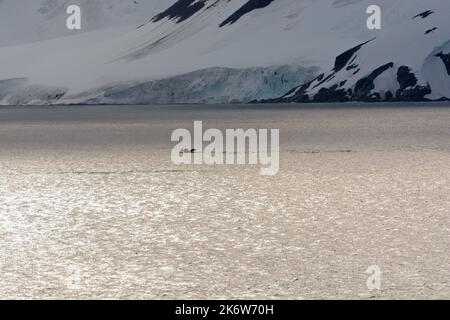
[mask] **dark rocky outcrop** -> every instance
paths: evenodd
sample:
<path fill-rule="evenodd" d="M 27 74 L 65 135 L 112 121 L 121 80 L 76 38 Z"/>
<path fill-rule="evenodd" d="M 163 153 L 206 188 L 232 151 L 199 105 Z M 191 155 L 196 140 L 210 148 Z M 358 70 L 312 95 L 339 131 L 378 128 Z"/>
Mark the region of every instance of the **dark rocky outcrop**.
<path fill-rule="evenodd" d="M 391 91 L 387 91 L 385 95 L 385 101 L 388 101 L 389 102 L 394 100 L 394 96 L 392 92 Z"/>
<path fill-rule="evenodd" d="M 430 15 L 434 13 L 434 11 L 430 10 L 426 10 L 428 11 L 425 11 L 413 17 L 413 19 L 419 18 L 419 17 L 423 19 L 427 18 Z"/>
<path fill-rule="evenodd" d="M 428 29 L 425 33 L 425 35 L 429 34 L 437 30 L 439 28 L 435 27 L 434 28 Z"/>
<path fill-rule="evenodd" d="M 246 3 L 229 17 L 220 24 L 219 27 L 223 27 L 226 25 L 232 24 L 236 22 L 243 16 L 254 10 L 264 8 L 271 4 L 274 0 L 250 0 Z"/>
<path fill-rule="evenodd" d="M 328 88 L 321 88 L 318 93 L 314 96 L 313 101 L 316 102 L 346 102 L 350 100 L 349 96 L 351 96 L 351 93 L 344 89 L 338 89 L 338 85 L 333 85 L 332 87 Z"/>
<path fill-rule="evenodd" d="M 422 101 L 426 100 L 425 96 L 431 93 L 430 85 L 424 86 L 417 85 L 418 83 L 417 77 L 411 71 L 409 67 L 405 66 L 400 66 L 397 72 L 397 80 L 400 86 L 396 93 L 395 99 L 398 101 Z"/>
<path fill-rule="evenodd" d="M 375 69 L 368 74 L 360 75 L 353 81 L 354 77 L 361 72 L 360 63 L 357 53 L 365 44 L 375 39 L 372 39 L 348 50 L 336 57 L 333 69 L 326 73 L 321 74 L 311 81 L 305 83 L 293 89 L 280 98 L 263 101 L 261 102 L 316 102 L 320 103 L 331 102 L 362 101 L 360 102 L 401 101 L 407 102 L 416 101 L 428 101 L 427 96 L 432 93 L 430 84 L 426 82 L 421 83 L 412 69 L 406 65 L 398 66 L 396 78 L 392 79 L 395 72 L 393 69 L 385 76 L 389 86 L 395 79 L 398 84 L 398 89 L 382 89 L 378 90 L 375 81 L 381 75 L 396 66 L 393 61 L 380 66 Z M 446 68 L 447 74 L 450 75 L 450 53 L 440 52 L 434 55 L 442 60 Z M 434 12 L 427 11 L 415 17 L 425 18 Z M 428 33 L 434 32 L 438 28 L 431 28 Z M 349 86 L 350 80 L 353 84 Z M 378 80 L 382 82 L 384 78 Z M 381 87 L 386 87 L 382 83 Z"/>
<path fill-rule="evenodd" d="M 400 66 L 397 72 L 397 80 L 400 86 L 400 91 L 402 91 L 409 87 L 413 87 L 417 85 L 417 79 L 415 75 L 411 72 L 409 67 L 405 66 Z"/>
<path fill-rule="evenodd" d="M 335 63 L 333 71 L 338 72 L 344 68 L 349 62 L 351 63 L 354 59 L 350 62 L 350 60 L 353 58 L 351 57 L 355 58 L 354 56 L 361 48 L 361 47 L 370 42 L 374 40 L 374 39 L 367 41 L 351 49 L 350 49 L 336 57 Z"/>
<path fill-rule="evenodd" d="M 316 78 L 310 81 L 305 83 L 299 87 L 295 88 L 288 92 L 285 96 L 287 96 L 290 98 L 279 98 L 282 100 L 288 100 L 285 102 L 309 102 L 309 96 L 306 92 L 311 86 L 313 82 L 318 81 L 324 77 L 323 73 Z"/>
<path fill-rule="evenodd" d="M 353 96 L 353 100 L 364 101 L 372 101 L 374 98 L 370 92 L 375 88 L 374 81 L 377 77 L 390 68 L 392 68 L 394 64 L 392 62 L 379 67 L 370 73 L 372 74 L 359 80 L 356 84 L 354 90 Z M 379 101 L 379 94 L 378 99 Z"/>
<path fill-rule="evenodd" d="M 179 0 L 165 11 L 155 16 L 151 21 L 156 22 L 166 18 L 174 20 L 178 23 L 184 21 L 192 16 L 200 10 L 206 6 L 206 0 Z"/>
<path fill-rule="evenodd" d="M 446 54 L 444 54 L 441 52 L 439 53 L 434 56 L 441 58 L 441 59 L 444 63 L 446 67 L 447 73 L 449 76 L 450 74 L 450 53 Z"/>
<path fill-rule="evenodd" d="M 317 79 L 317 81 L 320 81 L 312 88 L 316 88 L 319 87 L 325 83 L 325 82 L 329 82 L 331 80 L 335 77 L 335 73 L 332 73 L 327 76 L 328 77 L 323 78 L 324 75 L 321 75 L 322 80 Z"/>
<path fill-rule="evenodd" d="M 396 101 L 425 101 L 429 100 L 425 98 L 426 95 L 431 94 L 431 89 L 429 85 L 425 85 L 427 86 L 416 86 L 413 88 L 408 89 L 401 91 L 403 90 L 398 90 L 396 94 Z"/>

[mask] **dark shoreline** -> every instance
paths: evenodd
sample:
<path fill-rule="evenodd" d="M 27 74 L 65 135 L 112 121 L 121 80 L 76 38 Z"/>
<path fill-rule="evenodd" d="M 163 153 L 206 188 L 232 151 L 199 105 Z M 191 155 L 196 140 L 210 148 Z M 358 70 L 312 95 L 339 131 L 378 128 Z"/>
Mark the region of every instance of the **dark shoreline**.
<path fill-rule="evenodd" d="M 37 108 L 46 109 L 84 107 L 119 107 L 124 108 L 135 107 L 158 108 L 196 108 L 219 109 L 225 108 L 234 110 L 249 109 L 262 109 L 266 108 L 287 109 L 332 109 L 341 108 L 345 109 L 352 108 L 378 108 L 382 107 L 395 108 L 426 107 L 450 107 L 450 100 L 444 100 L 442 101 L 422 101 L 400 102 L 318 102 L 298 103 L 294 102 L 290 103 L 241 103 L 219 104 L 184 103 L 166 104 L 85 104 L 61 104 L 39 105 L 0 105 L 0 110 L 5 109 L 12 109 L 21 108 L 25 109 L 30 108 L 36 109 Z"/>

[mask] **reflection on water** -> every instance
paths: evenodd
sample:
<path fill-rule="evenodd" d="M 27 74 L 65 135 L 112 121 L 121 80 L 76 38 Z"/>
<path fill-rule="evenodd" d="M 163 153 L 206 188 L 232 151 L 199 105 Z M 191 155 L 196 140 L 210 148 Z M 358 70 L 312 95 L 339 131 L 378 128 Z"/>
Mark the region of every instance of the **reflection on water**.
<path fill-rule="evenodd" d="M 88 111 L 54 114 L 49 108 L 47 118 L 38 112 L 29 117 L 22 111 L 9 111 L 9 120 L 4 118 L 0 130 L 0 297 L 8 298 L 356 298 L 424 297 L 449 298 L 449 260 L 450 155 L 448 151 L 450 110 L 328 110 L 242 111 L 232 115 L 223 110 L 185 113 L 178 120 L 172 112 L 136 111 L 136 117 L 113 107 L 105 121 L 96 107 L 90 120 Z M 282 145 L 280 174 L 273 177 L 260 176 L 255 166 L 175 166 L 170 161 L 170 128 L 191 126 L 193 119 L 203 119 L 213 127 L 275 127 L 281 129 Z M 383 273 L 382 291 L 367 291 L 365 269 L 374 264 L 379 265 Z"/>

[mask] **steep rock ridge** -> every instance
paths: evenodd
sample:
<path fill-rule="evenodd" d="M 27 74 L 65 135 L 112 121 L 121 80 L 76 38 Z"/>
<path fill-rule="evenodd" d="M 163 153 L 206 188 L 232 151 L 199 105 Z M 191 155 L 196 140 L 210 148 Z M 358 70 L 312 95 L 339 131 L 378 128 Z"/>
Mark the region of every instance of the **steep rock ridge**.
<path fill-rule="evenodd" d="M 444 54 L 441 51 L 434 56 L 441 58 L 443 62 L 445 65 L 447 72 L 448 75 L 450 75 L 450 53 Z"/>
<path fill-rule="evenodd" d="M 374 81 L 383 73 L 388 69 L 393 68 L 394 64 L 391 62 L 377 68 L 371 72 L 368 76 L 362 78 L 356 83 L 352 97 L 354 100 L 369 101 L 375 100 L 376 101 L 380 100 L 380 94 L 377 92 L 372 92 L 375 88 Z"/>
<path fill-rule="evenodd" d="M 335 102 L 358 101 L 370 102 L 381 101 L 418 101 L 450 99 L 450 92 L 448 88 L 450 84 L 450 55 L 448 51 L 448 46 L 439 47 L 426 57 L 427 47 L 425 43 L 421 46 L 422 58 L 416 64 L 406 65 L 402 62 L 411 61 L 408 50 L 417 50 L 406 39 L 402 39 L 403 34 L 393 32 L 389 35 L 384 35 L 362 43 L 346 51 L 335 58 L 334 67 L 330 72 L 320 74 L 316 78 L 300 85 L 290 90 L 284 95 L 278 98 L 265 100 L 261 102 Z M 427 22 L 438 10 L 426 10 L 412 17 L 412 23 L 404 25 L 418 34 L 422 26 L 413 22 L 418 19 Z M 384 55 L 388 59 L 392 59 L 381 64 L 383 56 L 373 57 L 374 52 L 381 52 L 380 48 L 384 45 L 388 37 L 390 46 L 386 50 L 395 49 L 399 54 Z M 423 42 L 431 42 L 429 37 L 432 32 L 437 32 L 439 28 L 434 26 L 423 34 L 427 37 Z M 407 35 L 414 41 L 418 43 L 421 37 L 414 35 Z M 423 23 L 424 27 L 429 23 Z M 434 48 L 429 46 L 429 50 Z"/>
<path fill-rule="evenodd" d="M 427 18 L 430 15 L 434 13 L 434 11 L 430 10 L 426 10 L 428 11 L 425 11 L 413 17 L 413 19 L 419 18 L 419 17 L 423 19 Z"/>
<path fill-rule="evenodd" d="M 428 100 L 427 95 L 431 94 L 431 89 L 429 84 L 419 85 L 416 76 L 408 66 L 399 66 L 396 73 L 396 84 L 385 90 L 377 90 L 376 81 L 389 70 L 392 70 L 395 66 L 393 62 L 389 62 L 374 69 L 369 74 L 358 79 L 354 86 L 346 86 L 348 80 L 343 80 L 338 83 L 327 85 L 331 81 L 336 78 L 337 72 L 333 71 L 327 75 L 321 74 L 313 80 L 291 90 L 286 94 L 280 98 L 264 100 L 259 102 L 274 102 L 278 103 L 287 102 L 341 102 L 356 101 L 369 102 L 392 101 L 423 101 Z M 344 67 L 346 72 L 352 72 L 355 76 L 359 71 L 358 64 L 352 64 L 355 58 L 348 60 L 347 64 L 335 70 L 342 70 Z M 381 80 L 387 82 L 393 82 L 389 79 L 389 81 Z M 386 77 L 392 78 L 391 74 Z"/>
<path fill-rule="evenodd" d="M 333 72 L 338 72 L 342 70 L 346 65 L 349 71 L 351 69 L 357 68 L 357 65 L 354 64 L 350 65 L 349 62 L 353 62 L 356 58 L 356 53 L 360 50 L 362 46 L 368 43 L 373 40 L 374 39 L 367 41 L 353 48 L 352 48 L 338 56 L 335 61 Z"/>
<path fill-rule="evenodd" d="M 172 20 L 176 21 L 178 23 L 190 18 L 191 17 L 206 6 L 207 0 L 179 0 L 165 11 L 155 16 L 152 20 L 152 22 L 157 22 L 166 18 Z"/>
<path fill-rule="evenodd" d="M 257 9 L 261 9 L 266 7 L 271 4 L 274 0 L 250 0 L 246 3 L 229 17 L 218 26 L 222 27 L 226 25 L 231 24 L 230 25 L 236 22 L 242 17 L 252 11 Z"/>
<path fill-rule="evenodd" d="M 432 90 L 433 91 L 429 94 L 429 98 L 434 100 L 445 99 L 450 99 L 450 77 L 448 60 L 450 55 L 450 41 L 448 41 L 442 45 L 435 48 L 429 55 L 426 59 L 422 67 L 421 72 L 422 77 L 426 80 Z"/>

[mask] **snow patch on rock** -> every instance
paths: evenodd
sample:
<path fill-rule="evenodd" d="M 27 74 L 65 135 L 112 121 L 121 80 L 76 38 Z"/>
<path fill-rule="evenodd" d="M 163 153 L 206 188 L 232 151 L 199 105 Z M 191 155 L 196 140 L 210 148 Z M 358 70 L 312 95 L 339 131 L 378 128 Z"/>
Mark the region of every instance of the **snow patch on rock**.
<path fill-rule="evenodd" d="M 422 69 L 421 73 L 423 77 L 429 84 L 433 92 L 426 97 L 434 100 L 445 98 L 450 100 L 450 75 L 448 71 L 448 65 L 447 67 L 443 58 L 441 58 L 450 55 L 450 41 L 449 41 L 440 46 L 434 49 L 426 59 Z"/>

